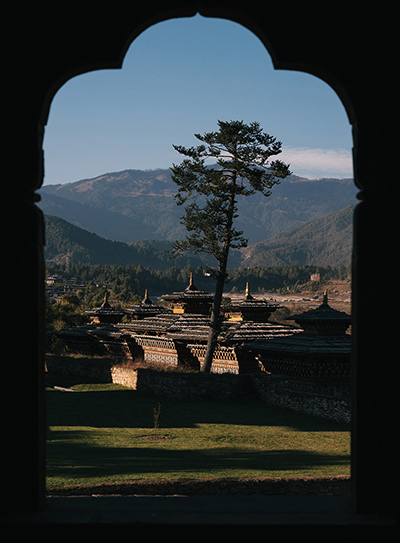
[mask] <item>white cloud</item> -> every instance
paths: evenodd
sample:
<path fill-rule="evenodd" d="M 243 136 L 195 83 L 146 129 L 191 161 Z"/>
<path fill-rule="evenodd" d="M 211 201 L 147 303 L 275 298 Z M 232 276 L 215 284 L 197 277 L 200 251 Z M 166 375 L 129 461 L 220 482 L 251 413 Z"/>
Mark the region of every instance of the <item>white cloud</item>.
<path fill-rule="evenodd" d="M 344 177 L 353 177 L 352 155 L 350 151 L 345 149 L 330 149 L 308 148 L 285 147 L 278 158 L 291 165 L 289 169 L 296 175 L 312 178 L 331 177 L 343 178 Z"/>

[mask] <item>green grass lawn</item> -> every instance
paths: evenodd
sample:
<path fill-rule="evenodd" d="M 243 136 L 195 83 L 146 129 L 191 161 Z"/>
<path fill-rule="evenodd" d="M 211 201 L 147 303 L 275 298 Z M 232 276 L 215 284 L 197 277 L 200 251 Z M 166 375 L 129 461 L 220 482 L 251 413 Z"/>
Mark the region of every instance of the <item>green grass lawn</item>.
<path fill-rule="evenodd" d="M 115 385 L 74 385 L 74 392 L 47 389 L 47 482 L 48 490 L 71 485 L 91 485 L 101 483 L 123 483 L 135 480 L 206 478 L 276 477 L 324 477 L 348 476 L 350 472 L 350 431 L 347 425 L 309 416 L 256 401 L 177 401 L 145 394 Z M 161 409 L 157 434 L 166 438 L 154 440 L 146 437 L 154 434 L 154 410 L 160 404 Z"/>

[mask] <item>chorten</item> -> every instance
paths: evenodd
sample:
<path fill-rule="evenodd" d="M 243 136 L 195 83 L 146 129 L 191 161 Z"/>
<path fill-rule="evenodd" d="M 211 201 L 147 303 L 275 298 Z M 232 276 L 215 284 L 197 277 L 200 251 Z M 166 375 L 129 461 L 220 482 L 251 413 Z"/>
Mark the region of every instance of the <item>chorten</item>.
<path fill-rule="evenodd" d="M 237 303 L 229 304 L 225 310 L 225 314 L 229 321 L 260 322 L 268 322 L 270 315 L 279 307 L 268 303 L 265 299 L 261 300 L 254 298 L 250 293 L 249 283 L 247 281 L 246 288 L 245 298 L 241 301 Z"/>
<path fill-rule="evenodd" d="M 104 297 L 104 301 L 100 307 L 85 311 L 84 314 L 91 317 L 91 324 L 105 323 L 110 324 L 110 323 L 115 324 L 121 320 L 124 315 L 124 310 L 119 308 L 115 308 L 110 305 L 108 301 L 108 292 L 106 292 Z"/>
<path fill-rule="evenodd" d="M 141 320 L 148 317 L 152 317 L 162 313 L 169 313 L 172 311 L 169 309 L 158 305 L 152 301 L 148 295 L 148 291 L 146 288 L 144 297 L 140 304 L 133 305 L 123 309 L 124 313 L 130 317 L 135 320 Z"/>
<path fill-rule="evenodd" d="M 183 292 L 175 292 L 171 294 L 162 296 L 161 299 L 169 304 L 174 314 L 194 314 L 209 315 L 214 296 L 208 292 L 199 290 L 195 285 L 193 279 L 193 275 L 191 272 L 190 276 L 190 280 L 189 284 Z"/>
<path fill-rule="evenodd" d="M 287 320 L 293 320 L 303 328 L 304 332 L 308 334 L 325 335 L 344 335 L 351 322 L 351 316 L 345 312 L 336 310 L 328 305 L 328 295 L 326 290 L 323 297 L 323 302 L 319 307 L 287 318 Z"/>
<path fill-rule="evenodd" d="M 245 347 L 250 349 L 257 355 L 264 368 L 268 373 L 284 375 L 298 381 L 328 385 L 339 384 L 348 384 L 350 372 L 351 337 L 346 331 L 351 323 L 351 316 L 344 312 L 335 310 L 329 306 L 327 293 L 325 292 L 322 304 L 317 308 L 287 318 L 287 320 L 293 320 L 301 326 L 302 330 L 298 330 L 295 334 L 284 337 L 279 337 L 266 341 L 262 340 L 250 343 Z"/>

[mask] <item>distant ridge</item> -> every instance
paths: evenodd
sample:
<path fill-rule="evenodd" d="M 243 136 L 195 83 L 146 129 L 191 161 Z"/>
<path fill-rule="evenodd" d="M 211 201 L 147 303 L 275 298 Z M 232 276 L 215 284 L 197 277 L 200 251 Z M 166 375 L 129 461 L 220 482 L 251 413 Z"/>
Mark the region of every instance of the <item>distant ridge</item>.
<path fill-rule="evenodd" d="M 46 240 L 44 253 L 46 261 L 61 264 L 101 264 L 126 266 L 131 265 L 137 265 L 162 270 L 175 266 L 183 267 L 189 264 L 195 267 L 203 264 L 199 258 L 184 256 L 171 260 L 166 252 L 172 247 L 172 243 L 167 241 L 159 241 L 145 240 L 131 244 L 109 240 L 71 224 L 63 219 L 45 214 Z"/>
<path fill-rule="evenodd" d="M 307 223 L 293 230 L 249 246 L 240 250 L 232 251 L 229 264 L 230 268 L 269 266 L 280 266 L 293 265 L 346 266 L 350 263 L 352 243 L 352 218 L 355 205 L 350 205 L 343 209 Z M 173 243 L 167 240 L 143 240 L 127 243 L 108 240 L 74 225 L 58 217 L 45 215 L 46 229 L 46 237 L 45 256 L 46 260 L 59 263 L 133 265 L 139 265 L 161 270 L 174 266 L 183 267 L 188 264 L 194 267 L 208 263 L 213 265 L 213 261 L 202 255 L 182 256 L 176 259 L 170 259 L 167 253 Z"/>
<path fill-rule="evenodd" d="M 309 222 L 293 230 L 280 234 L 269 239 L 249 246 L 240 250 L 241 254 L 241 266 L 253 267 L 258 266 L 314 265 L 323 266 L 349 266 L 351 258 L 353 231 L 353 216 L 355 203 L 343 209 Z"/>

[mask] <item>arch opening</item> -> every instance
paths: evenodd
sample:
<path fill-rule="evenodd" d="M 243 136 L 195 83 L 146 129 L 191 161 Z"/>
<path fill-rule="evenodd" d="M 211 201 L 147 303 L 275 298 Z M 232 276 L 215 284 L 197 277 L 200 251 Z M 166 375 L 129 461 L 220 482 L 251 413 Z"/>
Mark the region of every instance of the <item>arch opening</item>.
<path fill-rule="evenodd" d="M 315 160 L 317 164 L 319 159 L 321 162 L 321 157 L 317 156 L 318 152 L 322 150 L 318 148 L 316 148 L 316 153 L 309 153 L 307 149 L 308 148 L 294 146 L 294 151 L 292 147 L 292 156 L 300 163 L 305 161 L 306 163 L 308 156 L 308 160 Z M 186 129 L 191 133 L 195 131 L 200 131 L 203 130 L 196 125 L 198 121 L 194 120 L 193 123 L 193 128 L 189 129 L 189 125 L 192 126 L 192 124 L 187 121 L 187 110 L 182 114 L 182 118 L 186 119 L 185 120 L 185 131 Z M 131 52 L 129 50 L 127 54 L 126 54 L 124 62 L 121 70 L 121 74 L 124 70 L 128 62 L 128 56 Z M 314 81 L 315 86 L 308 87 L 309 91 L 312 92 L 317 92 L 317 87 L 320 85 L 318 83 Z M 290 88 L 292 89 L 287 89 L 288 95 L 289 96 L 291 96 L 297 93 L 298 93 L 298 88 L 296 89 Z M 103 170 L 98 170 L 99 175 L 102 171 L 114 171 L 116 167 L 112 166 L 111 167 L 103 168 Z M 131 47 L 133 52 L 135 45 L 138 45 L 139 39 L 140 41 L 140 36 L 132 43 Z M 243 88 L 239 89 L 235 89 L 238 96 L 243 96 Z M 166 121 L 166 126 L 170 126 L 173 122 L 172 118 L 167 118 Z M 276 126 L 278 126 L 280 121 L 279 112 L 276 115 Z M 338 161 L 340 158 L 337 153 L 335 154 L 334 155 L 334 160 Z M 49 130 L 50 135 L 51 133 L 51 126 L 52 118 L 50 117 Z M 347 159 L 347 163 L 348 165 L 349 156 L 341 157 L 345 159 L 344 161 L 345 163 Z M 306 98 L 306 85 L 305 88 L 303 92 L 303 97 Z M 214 120 L 217 112 L 215 111 L 213 118 L 210 112 L 210 121 L 212 117 Z M 330 157 L 325 154 L 325 160 L 328 160 L 333 157 Z M 79 86 L 78 86 L 76 91 L 75 92 L 77 95 L 80 94 L 78 88 L 79 90 Z M 284 73 L 281 74 L 281 79 L 284 79 L 286 77 Z M 305 78 L 301 75 L 299 75 L 299 81 L 303 79 Z M 226 104 L 223 104 L 223 99 L 222 101 L 219 102 L 220 107 L 222 103 L 226 108 Z M 250 112 L 247 112 L 246 118 L 250 117 Z M 202 117 L 201 122 L 203 123 L 207 122 Z M 90 75 L 90 76 L 94 76 L 95 79 L 97 76 L 93 74 L 93 71 Z M 98 81 L 101 81 L 101 75 L 103 74 L 99 74 L 99 76 Z M 281 104 L 280 109 L 280 110 L 282 114 L 283 107 Z M 97 88 L 101 87 L 102 86 L 98 83 L 97 84 Z M 278 92 L 276 90 L 275 92 L 275 96 L 278 96 Z M 277 130 L 272 130 L 274 131 L 270 131 L 273 133 L 277 132 Z M 253 110 L 254 111 L 255 111 L 254 107 L 254 103 L 252 104 Z M 154 135 L 154 128 L 153 126 L 152 132 Z M 156 167 L 159 167 L 159 164 L 156 164 Z M 264 49 L 263 53 L 266 54 L 266 52 Z M 253 71 L 254 75 L 257 71 Z M 292 83 L 292 87 L 296 85 Z M 150 144 L 154 143 L 154 141 L 153 140 Z M 191 34 L 192 39 L 193 38 L 193 34 Z M 248 56 L 248 54 L 246 51 L 246 56 Z M 266 129 L 269 130 L 267 126 L 266 125 Z M 46 156 L 48 154 L 47 150 L 46 152 Z M 236 106 L 230 106 L 233 108 Z M 298 136 L 301 136 L 300 132 Z M 314 139 L 315 142 L 318 139 Z M 351 155 L 350 157 L 350 163 L 351 161 Z M 324 157 L 322 157 L 322 161 L 323 159 L 324 161 Z M 285 140 L 284 136 L 282 139 Z M 310 76 L 305 76 L 305 77 L 309 77 Z M 154 114 L 154 111 L 151 113 Z M 214 99 L 215 101 L 215 97 L 214 95 Z M 227 108 L 228 112 L 229 108 Z M 262 122 L 261 120 L 261 124 L 263 124 Z M 207 127 L 204 128 L 208 128 L 208 124 Z M 315 133 L 313 136 L 315 137 Z M 279 136 L 280 140 L 281 136 Z M 133 162 L 135 161 L 133 158 Z M 86 109 L 86 106 L 85 108 L 82 109 Z M 89 104 L 89 102 L 86 103 Z M 134 147 L 134 145 L 131 146 Z M 85 177 L 85 175 L 82 176 Z M 304 176 L 307 177 L 307 175 Z M 144 32 L 143 35 L 144 37 Z M 296 140 L 299 141 L 301 140 Z M 102 155 L 104 154 L 103 152 Z M 336 166 L 337 168 L 337 163 Z M 47 167 L 46 170 L 48 169 Z M 76 175 L 75 178 L 76 180 Z"/>
<path fill-rule="evenodd" d="M 346 119 L 346 113 L 335 91 L 321 77 L 290 69 L 276 68 L 277 60 L 272 58 L 270 51 L 256 34 L 241 24 L 230 20 L 198 15 L 190 18 L 169 19 L 149 27 L 133 39 L 125 49 L 123 59 L 117 69 L 92 71 L 70 79 L 55 95 L 45 137 L 46 169 L 45 184 L 65 183 L 107 172 L 133 167 L 140 169 L 168 168 L 173 160 L 179 159 L 171 144 L 194 143 L 193 133 L 213 129 L 217 119 L 243 118 L 247 122 L 258 120 L 263 128 L 283 142 L 283 148 L 295 174 L 309 178 L 330 177 L 352 177 L 351 128 Z M 70 124 L 87 110 L 89 115 L 85 124 L 97 123 L 96 139 L 102 146 L 97 155 L 97 161 L 114 152 L 117 157 L 116 161 L 105 162 L 103 166 L 82 169 L 60 179 L 53 164 L 57 159 L 65 172 L 71 163 L 79 164 L 76 153 L 62 163 L 59 155 L 52 159 L 50 143 L 63 132 L 71 135 L 69 139 L 76 148 L 84 146 L 89 137 L 82 122 L 74 131 Z M 327 167 L 308 171 L 303 167 L 307 160 L 316 164 L 325 162 Z M 102 139 L 102 131 L 113 135 L 114 148 Z M 121 153 L 125 138 L 129 143 L 131 155 Z M 75 111 L 72 102 L 79 94 L 81 104 Z M 140 138 L 146 138 L 148 153 L 140 143 Z M 86 148 L 88 155 L 94 146 L 88 144 Z M 235 74 L 235 66 L 240 66 L 240 73 Z M 189 46 L 184 48 L 185 39 L 189 41 Z M 189 59 L 189 49 L 194 56 Z M 57 132 L 53 127 L 57 121 Z M 163 148 L 159 152 L 161 139 Z M 138 135 L 133 139 L 135 130 Z"/>

